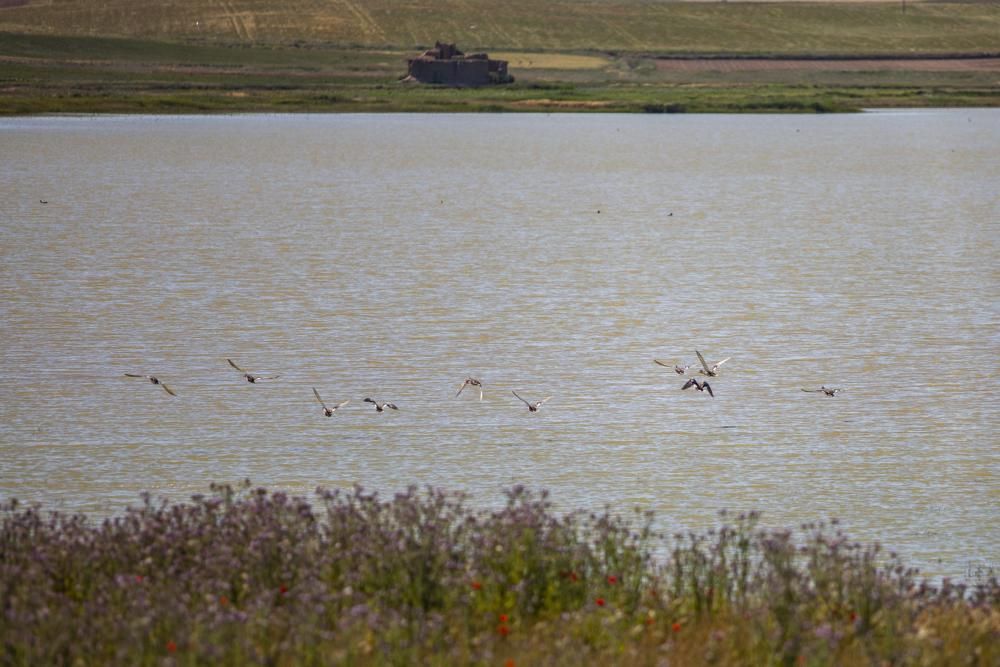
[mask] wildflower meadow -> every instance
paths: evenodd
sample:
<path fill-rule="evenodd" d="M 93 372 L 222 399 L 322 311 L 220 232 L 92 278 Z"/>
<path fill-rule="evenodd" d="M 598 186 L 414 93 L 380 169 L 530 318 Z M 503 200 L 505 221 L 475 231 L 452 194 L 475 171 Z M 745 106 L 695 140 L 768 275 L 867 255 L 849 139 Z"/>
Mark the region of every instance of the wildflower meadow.
<path fill-rule="evenodd" d="M 387 499 L 358 487 L 351 491 L 318 490 L 315 502 L 247 485 L 213 487 L 211 493 L 176 505 L 145 496 L 142 504 L 102 523 L 6 501 L 0 531 L 0 665 L 550 665 L 1000 665 L 1000 586 L 992 573 L 969 586 L 944 580 L 933 585 L 878 545 L 854 543 L 834 521 L 801 526 L 797 531 L 763 529 L 758 514 L 721 515 L 720 525 L 701 533 L 660 535 L 651 514 L 557 513 L 546 493 L 513 487 L 500 510 L 472 509 L 464 495 L 412 488 Z"/>

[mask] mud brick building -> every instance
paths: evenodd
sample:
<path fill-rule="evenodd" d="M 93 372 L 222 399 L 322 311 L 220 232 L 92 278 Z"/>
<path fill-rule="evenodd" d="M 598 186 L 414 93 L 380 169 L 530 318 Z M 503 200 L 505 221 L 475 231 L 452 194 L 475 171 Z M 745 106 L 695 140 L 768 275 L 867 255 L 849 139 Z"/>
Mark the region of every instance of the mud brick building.
<path fill-rule="evenodd" d="M 465 54 L 456 48 L 456 44 L 445 44 L 437 42 L 433 48 L 426 51 L 416 58 L 408 59 L 408 75 L 404 80 L 461 87 L 470 86 L 481 86 L 500 83 L 507 83 L 513 81 L 507 70 L 507 61 L 491 59 L 485 53 Z"/>

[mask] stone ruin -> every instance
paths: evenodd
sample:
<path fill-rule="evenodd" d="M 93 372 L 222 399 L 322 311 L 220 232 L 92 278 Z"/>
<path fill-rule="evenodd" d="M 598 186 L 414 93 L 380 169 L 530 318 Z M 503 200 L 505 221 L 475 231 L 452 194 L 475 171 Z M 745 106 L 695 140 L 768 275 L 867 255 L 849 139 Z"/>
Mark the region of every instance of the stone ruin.
<path fill-rule="evenodd" d="M 513 78 L 507 71 L 507 61 L 491 59 L 484 53 L 465 54 L 457 48 L 455 44 L 444 44 L 438 41 L 433 48 L 428 50 L 415 58 L 408 59 L 408 75 L 402 80 L 460 87 L 469 87 L 512 82 Z"/>

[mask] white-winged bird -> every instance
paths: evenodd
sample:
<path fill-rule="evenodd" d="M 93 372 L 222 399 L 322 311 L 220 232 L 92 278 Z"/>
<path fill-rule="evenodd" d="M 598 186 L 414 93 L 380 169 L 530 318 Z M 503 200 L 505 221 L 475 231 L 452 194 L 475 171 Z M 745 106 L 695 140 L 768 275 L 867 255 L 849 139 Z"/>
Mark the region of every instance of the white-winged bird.
<path fill-rule="evenodd" d="M 242 373 L 247 382 L 251 383 L 255 383 L 260 380 L 270 380 L 277 379 L 280 375 L 270 376 L 263 376 L 251 374 L 240 367 L 234 362 L 231 359 L 227 358 L 227 362 L 235 369 Z"/>
<path fill-rule="evenodd" d="M 158 377 L 151 375 L 125 373 L 124 375 L 128 377 L 143 378 L 147 379 L 152 384 L 161 386 L 169 395 L 176 396 L 175 392 L 172 390 L 163 382 Z"/>
<path fill-rule="evenodd" d="M 482 401 L 483 399 L 483 393 L 482 384 L 480 380 L 476 378 L 471 377 L 467 377 L 462 384 L 456 394 L 456 398 L 460 395 L 466 386 L 471 386 L 478 387 L 479 391 L 479 400 Z"/>
<path fill-rule="evenodd" d="M 800 389 L 804 392 L 815 393 L 821 392 L 827 396 L 831 397 L 843 391 L 843 389 L 837 388 L 826 388 L 825 386 L 821 386 L 821 388 L 817 389 Z"/>
<path fill-rule="evenodd" d="M 316 388 L 313 388 L 313 392 L 317 400 L 322 407 L 324 416 L 331 417 L 335 411 L 350 402 L 350 399 L 344 401 L 331 408 L 328 407 L 320 396 Z"/>
<path fill-rule="evenodd" d="M 732 358 L 728 357 L 715 363 L 710 367 L 706 362 L 704 358 L 700 352 L 696 350 L 696 354 L 703 368 L 704 369 L 698 372 L 708 376 L 713 377 L 717 376 L 719 367 Z"/>
<path fill-rule="evenodd" d="M 398 410 L 398 408 L 395 404 L 391 403 L 380 403 L 371 398 L 367 397 L 363 399 L 363 402 L 371 403 L 374 405 L 377 412 L 383 412 L 385 408 L 389 408 L 394 410 Z"/>
<path fill-rule="evenodd" d="M 512 390 L 512 394 L 527 405 L 529 411 L 534 412 L 538 411 L 539 407 L 552 398 L 551 396 L 541 400 L 533 403 L 528 401 L 521 397 Z"/>
<path fill-rule="evenodd" d="M 654 362 L 659 365 L 669 368 L 672 368 L 676 373 L 680 375 L 684 375 L 691 365 L 682 366 L 684 367 L 675 364 L 671 364 L 655 359 L 654 358 Z"/>

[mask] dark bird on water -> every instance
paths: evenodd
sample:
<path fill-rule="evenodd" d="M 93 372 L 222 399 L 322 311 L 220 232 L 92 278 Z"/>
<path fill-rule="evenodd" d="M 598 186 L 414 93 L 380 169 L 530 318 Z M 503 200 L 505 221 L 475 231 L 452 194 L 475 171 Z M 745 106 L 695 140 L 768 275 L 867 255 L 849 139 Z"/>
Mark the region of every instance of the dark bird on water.
<path fill-rule="evenodd" d="M 471 386 L 478 387 L 479 391 L 479 400 L 482 401 L 483 399 L 483 392 L 482 385 L 481 381 L 476 378 L 471 377 L 467 377 L 462 384 L 456 394 L 456 398 L 460 395 L 466 386 Z"/>
<path fill-rule="evenodd" d="M 317 400 L 322 407 L 324 416 L 331 417 L 335 411 L 342 407 L 350 402 L 349 399 L 342 402 L 331 408 L 328 407 L 320 396 L 316 388 L 314 386 L 313 392 Z"/>
<path fill-rule="evenodd" d="M 124 375 L 128 377 L 141 378 L 145 378 L 152 384 L 161 386 L 169 395 L 176 396 L 175 392 L 171 389 L 157 377 L 152 375 L 137 374 L 125 373 Z"/>
<path fill-rule="evenodd" d="M 39 203 L 42 204 L 46 204 L 49 202 L 46 200 L 41 200 L 40 198 Z"/>
<path fill-rule="evenodd" d="M 371 403 L 374 405 L 377 412 L 383 412 L 385 408 L 389 408 L 394 410 L 398 410 L 398 408 L 395 404 L 391 403 L 380 403 L 371 398 L 367 397 L 363 399 L 363 402 Z"/>
<path fill-rule="evenodd" d="M 843 391 L 843 389 L 837 388 L 826 388 L 825 386 L 821 386 L 821 388 L 817 389 L 808 389 L 802 388 L 801 390 L 804 392 L 813 393 L 817 393 L 821 392 L 827 396 L 831 397 Z"/>
<path fill-rule="evenodd" d="M 707 391 L 710 396 L 714 398 L 714 394 L 711 387 L 707 381 L 701 382 L 696 378 L 690 378 L 680 389 L 685 390 L 693 386 L 699 391 Z"/>
<path fill-rule="evenodd" d="M 728 357 L 715 363 L 710 367 L 706 362 L 704 358 L 700 352 L 696 350 L 696 354 L 699 360 L 702 365 L 703 369 L 698 372 L 708 376 L 713 377 L 717 376 L 719 367 L 728 361 L 732 357 Z"/>
<path fill-rule="evenodd" d="M 246 371 L 240 367 L 234 362 L 231 359 L 227 358 L 227 362 L 235 369 L 242 373 L 247 382 L 251 383 L 255 383 L 260 380 L 270 380 L 277 379 L 280 375 L 270 376 L 266 376 L 254 375 Z"/>
<path fill-rule="evenodd" d="M 682 367 L 675 364 L 671 364 L 655 359 L 654 358 L 654 362 L 659 365 L 669 368 L 672 368 L 676 373 L 683 376 L 690 367 L 690 364 Z"/>
<path fill-rule="evenodd" d="M 552 398 L 551 396 L 536 402 L 532 403 L 519 396 L 516 392 L 512 390 L 512 394 L 527 405 L 529 411 L 534 412 L 538 411 L 539 407 Z"/>

